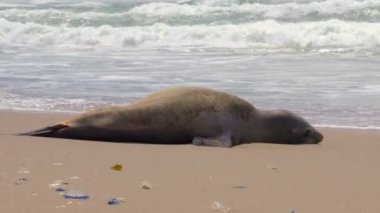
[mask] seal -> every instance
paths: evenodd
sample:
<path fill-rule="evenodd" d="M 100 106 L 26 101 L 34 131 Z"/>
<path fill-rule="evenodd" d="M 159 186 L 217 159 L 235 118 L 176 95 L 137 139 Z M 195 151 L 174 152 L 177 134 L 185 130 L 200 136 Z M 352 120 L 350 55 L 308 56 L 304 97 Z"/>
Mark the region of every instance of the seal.
<path fill-rule="evenodd" d="M 323 139 L 322 135 L 303 118 L 291 112 L 284 110 L 259 110 L 248 102 L 236 96 L 223 92 L 210 89 L 195 87 L 176 87 L 159 91 L 128 105 L 105 108 L 91 111 L 77 117 L 37 130 L 21 134 L 22 135 L 51 137 L 75 139 L 120 142 L 133 142 L 167 144 L 173 144 L 192 143 L 196 145 L 230 147 L 244 143 L 261 142 L 287 144 L 319 143 Z"/>

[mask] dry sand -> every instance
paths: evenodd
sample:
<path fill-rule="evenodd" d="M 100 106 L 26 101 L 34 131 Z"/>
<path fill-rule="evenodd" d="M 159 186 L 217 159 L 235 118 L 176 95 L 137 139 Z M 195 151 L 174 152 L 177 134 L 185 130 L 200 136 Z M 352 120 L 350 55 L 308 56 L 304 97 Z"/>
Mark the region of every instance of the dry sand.
<path fill-rule="evenodd" d="M 210 207 L 216 201 L 230 208 L 230 212 L 287 213 L 294 211 L 298 213 L 380 213 L 380 131 L 369 131 L 334 129 L 322 129 L 326 139 L 319 145 L 278 145 L 257 143 L 238 146 L 230 149 L 222 148 L 198 147 L 191 145 L 166 145 L 126 144 L 19 136 L 14 136 L 14 133 L 32 130 L 57 122 L 68 115 L 23 112 L 1 111 L 0 119 L 0 212 L 125 212 L 142 213 L 217 212 Z M 67 188 L 83 191 L 91 197 L 87 200 L 74 200 L 66 199 L 48 185 L 57 180 L 61 180 L 68 183 Z M 124 197 L 126 201 L 114 206 L 107 205 L 108 198 Z M 151 190 L 141 189 L 141 181 L 149 181 L 153 186 Z M 117 162 L 123 165 L 122 171 L 114 171 L 109 168 Z"/>

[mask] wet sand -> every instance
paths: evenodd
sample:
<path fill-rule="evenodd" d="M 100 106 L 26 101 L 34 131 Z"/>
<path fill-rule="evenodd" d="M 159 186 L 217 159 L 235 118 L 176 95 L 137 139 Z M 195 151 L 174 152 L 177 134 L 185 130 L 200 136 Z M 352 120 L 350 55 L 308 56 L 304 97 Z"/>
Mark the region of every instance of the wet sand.
<path fill-rule="evenodd" d="M 298 213 L 369 213 L 378 212 L 380 208 L 380 131 L 333 129 L 320 129 L 326 138 L 320 145 L 279 145 L 258 143 L 241 145 L 230 149 L 222 148 L 200 147 L 189 145 L 158 145 L 86 141 L 20 136 L 14 136 L 15 133 L 33 130 L 56 122 L 71 115 L 12 111 L 0 111 L 0 212 L 147 212 L 177 213 L 182 212 L 217 212 L 211 205 L 216 201 L 225 206 L 223 210 L 231 212 L 288 213 L 294 211 Z M 65 199 L 60 193 L 48 186 L 55 181 L 67 182 L 66 189 L 79 191 L 87 194 L 91 197 L 86 200 Z M 107 204 L 108 199 L 123 197 L 126 201 L 113 206 Z M 153 185 L 152 189 L 142 189 L 141 181 L 148 181 Z M 109 168 L 116 163 L 121 163 L 123 167 L 121 171 L 116 171 Z"/>

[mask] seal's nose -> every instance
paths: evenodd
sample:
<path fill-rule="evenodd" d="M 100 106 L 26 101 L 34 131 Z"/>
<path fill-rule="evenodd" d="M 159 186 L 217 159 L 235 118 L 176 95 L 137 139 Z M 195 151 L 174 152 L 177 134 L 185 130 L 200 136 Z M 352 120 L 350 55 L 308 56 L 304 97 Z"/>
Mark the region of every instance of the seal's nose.
<path fill-rule="evenodd" d="M 324 136 L 322 134 L 315 130 L 314 135 L 314 137 L 313 137 L 315 141 L 315 143 L 319 143 L 323 140 Z"/>

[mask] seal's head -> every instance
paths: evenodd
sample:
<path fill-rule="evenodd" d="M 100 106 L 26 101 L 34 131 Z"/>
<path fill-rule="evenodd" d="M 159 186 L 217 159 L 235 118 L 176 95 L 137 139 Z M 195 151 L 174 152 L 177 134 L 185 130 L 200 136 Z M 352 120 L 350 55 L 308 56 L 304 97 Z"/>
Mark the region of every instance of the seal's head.
<path fill-rule="evenodd" d="M 291 112 L 284 110 L 276 110 L 272 111 L 270 121 L 269 123 L 271 127 L 276 133 L 275 142 L 279 143 L 288 144 L 315 144 L 321 142 L 323 139 L 323 135 L 310 125 L 306 120 L 299 116 Z"/>

